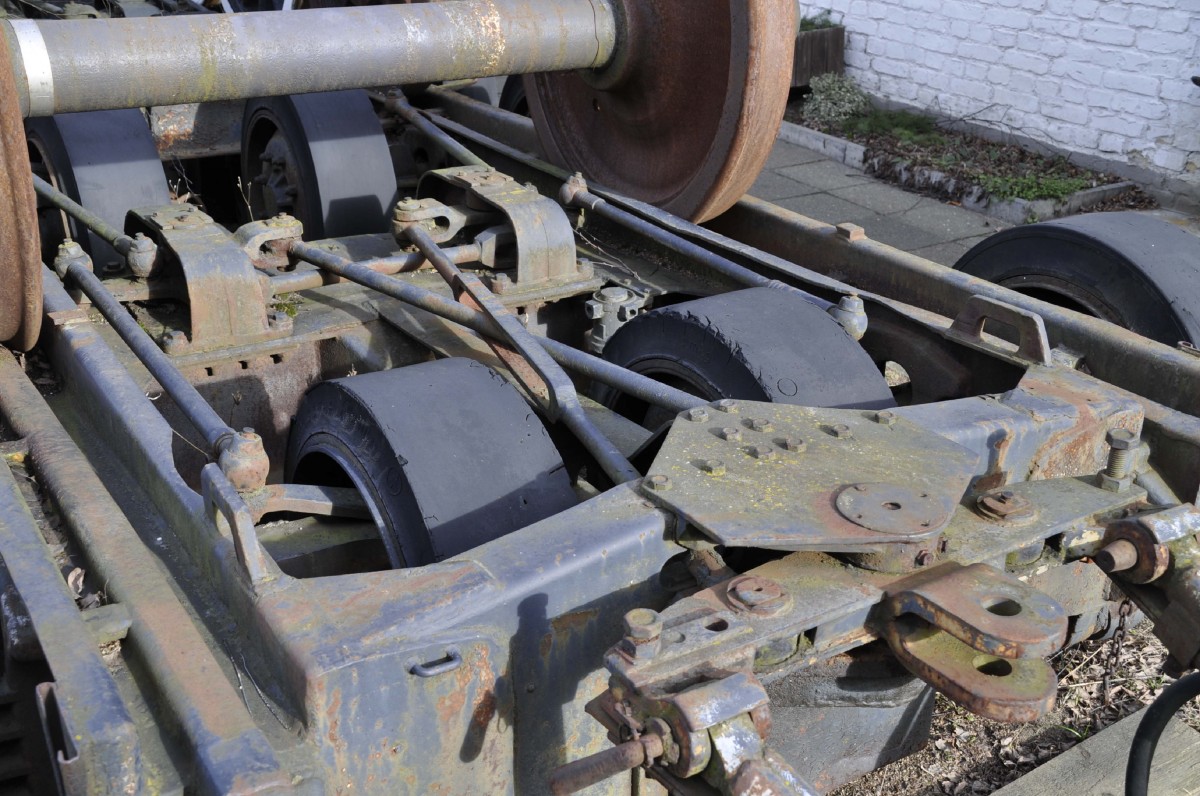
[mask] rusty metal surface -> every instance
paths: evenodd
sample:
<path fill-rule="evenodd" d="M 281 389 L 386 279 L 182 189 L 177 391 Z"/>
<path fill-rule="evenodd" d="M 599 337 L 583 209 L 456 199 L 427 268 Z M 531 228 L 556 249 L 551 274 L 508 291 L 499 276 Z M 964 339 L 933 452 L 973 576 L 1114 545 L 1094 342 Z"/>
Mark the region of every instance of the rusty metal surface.
<path fill-rule="evenodd" d="M 188 756 L 201 772 L 196 785 L 206 793 L 238 793 L 273 787 L 283 789 L 290 787 L 267 740 L 255 726 L 161 570 L 89 464 L 11 356 L 0 353 L 0 405 L 6 420 L 28 440 L 30 453 L 48 491 L 104 581 L 111 597 L 127 606 L 133 621 L 128 640 L 150 670 L 163 701 L 161 719 L 189 740 Z"/>
<path fill-rule="evenodd" d="M 42 307 L 40 242 L 35 198 L 30 177 L 30 160 L 24 133 L 16 78 L 8 69 L 0 68 L 0 163 L 5 183 L 0 193 L 0 249 L 4 254 L 4 265 L 0 273 L 0 340 L 19 350 L 29 349 L 35 344 L 40 334 Z M 0 36 L 0 62 L 7 62 L 12 44 L 8 37 Z"/>
<path fill-rule="evenodd" d="M 700 421 L 683 417 L 672 428 L 643 484 L 646 495 L 684 516 L 693 525 L 720 544 L 782 550 L 865 551 L 897 544 L 915 544 L 937 535 L 946 525 L 976 466 L 977 454 L 888 411 L 819 409 L 742 401 L 717 401 Z M 906 475 L 901 484 L 891 482 L 898 470 Z"/>
<path fill-rule="evenodd" d="M 683 4 L 658 0 L 651 2 L 618 2 L 618 15 L 626 24 L 613 61 L 602 69 L 586 74 L 540 74 L 526 80 L 526 90 L 541 145 L 548 159 L 620 193 L 654 204 L 685 218 L 704 220 L 715 216 L 737 201 L 753 182 L 771 150 L 789 88 L 788 72 L 793 50 L 795 5 L 785 0 L 755 0 L 751 2 L 708 1 Z M 697 85 L 720 101 L 697 103 Z"/>
<path fill-rule="evenodd" d="M 927 571 L 898 586 L 889 597 L 893 617 L 912 615 L 934 627 L 943 630 L 978 651 L 1005 658 L 1045 657 L 1060 649 L 1064 643 L 1067 629 L 1066 613 L 1056 602 L 1018 580 L 982 563 L 965 567 Z"/>
<path fill-rule="evenodd" d="M 1008 659 L 981 653 L 945 631 L 930 630 L 927 626 L 901 619 L 888 626 L 887 636 L 894 653 L 908 668 L 960 705 L 977 714 L 994 720 L 1008 722 L 1028 722 L 1043 717 L 1053 706 L 1057 688 L 1057 679 L 1051 666 L 1040 658 Z"/>

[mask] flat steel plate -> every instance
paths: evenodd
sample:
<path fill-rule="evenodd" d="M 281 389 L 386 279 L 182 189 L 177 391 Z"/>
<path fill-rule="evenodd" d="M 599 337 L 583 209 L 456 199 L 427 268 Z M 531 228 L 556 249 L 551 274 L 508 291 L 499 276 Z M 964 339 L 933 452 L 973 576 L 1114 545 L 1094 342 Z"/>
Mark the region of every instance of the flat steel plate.
<path fill-rule="evenodd" d="M 641 487 L 654 501 L 676 512 L 714 541 L 727 546 L 834 552 L 854 552 L 933 537 L 945 527 L 967 489 L 976 467 L 977 454 L 923 427 L 890 413 L 867 410 L 821 409 L 768 403 L 719 401 L 704 411 L 691 410 L 677 418 Z"/>

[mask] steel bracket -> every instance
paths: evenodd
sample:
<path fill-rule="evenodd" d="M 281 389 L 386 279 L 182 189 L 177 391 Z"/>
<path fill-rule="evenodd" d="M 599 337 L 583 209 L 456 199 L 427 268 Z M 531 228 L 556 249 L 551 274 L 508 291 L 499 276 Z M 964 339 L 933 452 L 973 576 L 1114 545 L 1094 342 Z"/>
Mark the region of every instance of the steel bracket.
<path fill-rule="evenodd" d="M 963 567 L 950 563 L 907 579 L 890 590 L 885 606 L 888 619 L 882 632 L 898 659 L 917 676 L 972 712 L 998 721 L 1021 722 L 1036 720 L 1052 708 L 1058 681 L 1051 667 L 1040 657 L 1055 652 L 1066 642 L 1067 616 L 1055 601 L 1015 578 L 981 563 Z"/>
<path fill-rule="evenodd" d="M 463 166 L 426 172 L 418 186 L 418 197 L 435 199 L 446 205 L 478 209 L 486 207 L 500 211 L 506 218 L 514 233 L 517 251 L 515 276 L 499 275 L 493 278 L 492 291 L 499 293 L 510 293 L 533 289 L 544 290 L 548 285 L 591 281 L 592 273 L 577 261 L 574 233 L 566 213 L 555 201 L 540 194 L 535 188 L 521 184 L 509 176 L 484 166 Z"/>
<path fill-rule="evenodd" d="M 188 333 L 168 335 L 164 348 L 171 354 L 191 353 L 285 338 L 291 334 L 292 321 L 285 313 L 268 311 L 269 292 L 265 291 L 254 263 L 244 248 L 244 241 L 234 237 L 205 213 L 191 205 L 173 205 L 130 210 L 126 223 L 127 233 L 144 232 L 160 246 L 159 254 L 168 258 L 163 278 L 170 278 L 173 271 L 182 275 L 187 291 L 190 316 Z"/>

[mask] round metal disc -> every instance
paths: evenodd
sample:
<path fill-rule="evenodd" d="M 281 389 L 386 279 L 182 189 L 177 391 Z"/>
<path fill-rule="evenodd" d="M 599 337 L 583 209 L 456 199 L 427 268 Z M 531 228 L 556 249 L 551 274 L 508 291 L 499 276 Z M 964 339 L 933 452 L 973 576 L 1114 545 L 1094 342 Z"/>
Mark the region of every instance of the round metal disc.
<path fill-rule="evenodd" d="M 839 493 L 835 502 L 837 510 L 843 517 L 860 526 L 876 532 L 897 535 L 918 535 L 928 533 L 946 522 L 949 512 L 938 497 L 903 486 L 884 483 L 861 483 L 849 486 Z"/>
<path fill-rule="evenodd" d="M 757 176 L 775 141 L 790 86 L 794 39 L 795 3 L 791 0 L 628 0 L 617 7 L 624 33 L 614 60 L 600 71 L 530 75 L 525 79 L 530 109 L 545 156 L 562 167 L 580 172 L 604 187 L 657 206 L 693 221 L 703 221 L 720 213 L 741 198 Z"/>
<path fill-rule="evenodd" d="M 40 249 L 35 197 L 21 111 L 12 70 L 0 68 L 0 168 L 2 172 L 0 191 L 0 251 L 5 255 L 0 262 L 0 341 L 20 350 L 31 348 L 36 342 L 41 328 L 42 302 Z M 0 36 L 0 62 L 7 63 L 9 57 L 7 39 Z"/>

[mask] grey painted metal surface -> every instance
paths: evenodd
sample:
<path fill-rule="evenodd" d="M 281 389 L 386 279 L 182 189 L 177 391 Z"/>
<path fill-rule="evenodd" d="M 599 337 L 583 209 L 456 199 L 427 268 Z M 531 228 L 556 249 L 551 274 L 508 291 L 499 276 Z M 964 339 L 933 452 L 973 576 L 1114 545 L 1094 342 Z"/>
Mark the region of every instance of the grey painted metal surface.
<path fill-rule="evenodd" d="M 525 1 L 500 4 L 478 0 L 310 10 L 301 15 L 280 15 L 270 12 L 99 20 L 3 21 L 2 30 L 8 44 L 23 116 L 42 116 L 64 112 L 166 105 L 545 71 L 601 67 L 611 57 L 617 35 L 614 14 L 606 0 L 558 0 L 552 5 Z"/>

